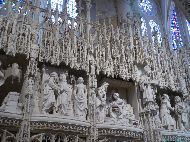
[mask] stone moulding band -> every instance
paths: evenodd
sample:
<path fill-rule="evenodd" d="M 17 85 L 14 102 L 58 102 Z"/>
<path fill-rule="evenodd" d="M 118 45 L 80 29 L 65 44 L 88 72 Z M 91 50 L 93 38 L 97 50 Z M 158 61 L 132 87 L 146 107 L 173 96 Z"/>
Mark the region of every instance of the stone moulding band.
<path fill-rule="evenodd" d="M 56 130 L 75 132 L 80 133 L 85 135 L 89 135 L 90 133 L 90 127 L 88 126 L 81 126 L 73 124 L 69 124 L 54 122 L 46 122 L 32 121 L 30 122 L 31 130 L 35 131 L 36 130 Z M 128 137 L 138 139 L 143 139 L 143 131 L 141 132 L 133 131 L 118 129 L 99 128 L 98 128 L 98 131 L 100 136 L 111 135 L 117 136 Z M 2 127 L 3 129 L 4 126 L 9 127 L 14 127 L 19 128 L 21 124 L 21 120 L 19 119 L 8 118 L 4 117 L 0 117 L 0 127 Z"/>

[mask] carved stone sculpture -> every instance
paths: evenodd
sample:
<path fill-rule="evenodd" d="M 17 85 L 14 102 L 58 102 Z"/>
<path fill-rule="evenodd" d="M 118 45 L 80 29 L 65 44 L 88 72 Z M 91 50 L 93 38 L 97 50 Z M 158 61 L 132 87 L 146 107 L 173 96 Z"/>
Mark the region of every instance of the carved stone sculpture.
<path fill-rule="evenodd" d="M 175 112 L 177 117 L 177 121 L 176 128 L 181 130 L 185 130 L 185 127 L 188 122 L 188 114 L 187 114 L 185 106 L 183 102 L 182 102 L 180 97 L 178 96 L 176 96 L 175 99 Z"/>
<path fill-rule="evenodd" d="M 173 130 L 175 127 L 175 122 L 170 113 L 170 111 L 171 111 L 175 110 L 171 107 L 169 96 L 166 94 L 164 94 L 162 99 L 161 101 L 160 116 L 162 125 L 165 129 L 169 130 Z"/>
<path fill-rule="evenodd" d="M 155 93 L 151 85 L 149 84 L 144 84 L 143 88 L 144 86 L 143 90 L 144 88 L 143 98 L 145 102 L 154 102 L 155 96 L 154 97 Z"/>
<path fill-rule="evenodd" d="M 84 81 L 82 77 L 79 77 L 77 81 L 77 84 L 74 89 L 74 115 L 77 117 L 83 119 L 81 120 L 85 120 L 86 118 L 88 106 L 87 108 L 87 92 L 86 85 L 82 84 L 84 83 Z"/>
<path fill-rule="evenodd" d="M 112 97 L 113 100 L 110 104 L 109 110 L 110 116 L 114 121 L 118 123 L 118 120 L 121 124 L 125 119 L 126 115 L 126 106 L 125 102 L 121 99 L 119 98 L 119 94 L 117 93 L 113 93 L 113 97 L 112 95 L 113 99 Z"/>
<path fill-rule="evenodd" d="M 55 4 L 51 4 L 53 0 L 27 0 L 23 1 L 13 0 L 4 0 L 0 7 L 0 59 L 5 59 L 5 63 L 11 63 L 15 58 L 22 66 L 25 72 L 25 65 L 28 64 L 25 74 L 24 84 L 21 79 L 22 74 L 17 63 L 14 63 L 8 70 L 2 70 L 0 62 L 0 98 L 8 94 L 4 102 L 2 106 L 2 111 L 14 111 L 17 107 L 16 103 L 20 98 L 15 94 L 7 93 L 11 91 L 18 92 L 22 83 L 27 95 L 21 91 L 24 109 L 23 116 L 20 120 L 5 118 L 0 117 L 0 123 L 5 123 L 9 125 L 5 129 L 11 129 L 11 125 L 17 125 L 15 129 L 10 131 L 18 138 L 17 141 L 23 141 L 27 142 L 32 141 L 80 141 L 80 135 L 86 141 L 122 141 L 123 137 L 129 137 L 130 141 L 142 141 L 157 142 L 156 137 L 173 139 L 179 136 L 167 136 L 159 130 L 154 131 L 154 125 L 159 126 L 159 116 L 161 116 L 162 126 L 167 129 L 174 129 L 174 120 L 171 115 L 177 116 L 177 128 L 182 129 L 188 125 L 188 120 L 190 101 L 190 66 L 189 62 L 190 57 L 189 42 L 189 38 L 186 36 L 188 28 L 182 23 L 182 36 L 185 48 L 178 48 L 174 52 L 171 50 L 168 38 L 164 33 L 160 34 L 161 28 L 167 31 L 166 24 L 157 26 L 150 21 L 144 21 L 142 16 L 136 10 L 140 8 L 146 14 L 156 15 L 154 8 L 163 9 L 168 13 L 171 13 L 169 8 L 172 3 L 167 3 L 163 0 L 160 4 L 148 3 L 142 0 L 109 0 L 101 1 L 83 0 L 73 0 L 73 2 L 66 0 L 60 0 L 62 4 L 56 4 L 56 9 L 54 8 Z M 143 132 L 133 132 L 119 129 L 115 130 L 111 129 L 96 125 L 98 123 L 103 123 L 107 120 L 114 120 L 114 124 L 121 126 L 126 121 L 132 124 L 135 120 L 132 106 L 119 98 L 119 94 L 115 93 L 111 102 L 106 101 L 106 96 L 108 84 L 104 84 L 97 89 L 97 84 L 101 77 L 121 78 L 125 83 L 130 86 L 128 98 L 131 104 L 134 104 L 135 110 L 141 110 L 141 97 L 143 101 L 144 110 L 140 114 L 144 126 Z M 41 63 L 50 64 L 54 65 L 51 69 L 66 67 L 70 69 L 71 73 L 81 73 L 76 70 L 83 70 L 87 76 L 87 88 L 83 83 L 83 79 L 79 78 L 77 84 L 70 87 L 66 79 L 65 74 L 61 74 L 59 81 L 56 79 L 58 74 L 49 72 L 45 74 L 37 76 Z M 89 125 L 81 126 L 82 123 L 75 121 L 78 126 L 67 124 L 69 117 L 61 120 L 61 123 L 55 122 L 60 116 L 41 116 L 44 118 L 54 118 L 50 120 L 37 121 L 36 112 L 32 111 L 33 102 L 42 101 L 40 106 L 43 112 L 48 114 L 56 111 L 61 115 L 68 115 L 69 109 L 73 110 L 75 115 L 80 119 L 85 119 L 88 111 Z M 159 88 L 159 94 L 163 91 L 174 92 L 183 94 L 183 99 L 176 97 L 175 108 L 172 108 L 168 96 L 164 95 L 161 104 L 160 114 L 156 113 L 159 109 L 155 100 L 155 90 L 152 85 Z M 52 135 L 45 135 L 33 140 L 30 139 L 34 133 L 45 133 L 51 128 L 54 130 Z M 61 138 L 55 133 L 63 129 L 63 138 Z M 77 134 L 72 137 L 68 137 L 66 131 Z M 113 10 L 108 12 L 106 9 L 105 2 Z M 164 21 L 152 16 L 154 22 Z M 143 96 L 140 96 L 139 88 L 138 83 L 143 91 Z M 186 135 L 181 136 L 181 140 L 188 141 Z M 182 22 L 185 20 L 183 15 L 177 14 L 180 18 Z M 28 61 L 19 61 L 27 56 Z M 188 8 L 187 0 L 182 1 Z M 18 124 L 20 128 L 20 132 L 16 132 Z M 15 141 L 8 139 L 0 139 L 4 141 Z M 179 40 L 175 40 L 175 44 L 179 45 Z M 2 54 L 10 55 L 6 57 L 1 57 Z M 77 12 L 77 17 L 71 16 Z M 9 85 L 12 78 L 12 83 L 9 90 Z M 0 133 L 1 138 L 6 133 Z M 151 23 L 152 28 L 147 30 Z M 87 91 L 88 93 L 88 107 L 87 104 Z M 72 8 L 66 8 L 70 4 Z M 73 85 L 75 81 L 71 78 Z M 177 11 L 181 11 L 179 6 Z M 153 9 L 153 14 L 149 11 Z M 142 17 L 142 26 L 140 22 Z M 142 36 L 140 31 L 142 27 Z M 9 66 L 3 64 L 3 67 Z M 132 95 L 133 92 L 138 95 Z M 33 81 L 28 78 L 32 77 Z M 131 139 L 136 136 L 135 140 Z M 169 113 L 172 111 L 176 113 Z"/>
<path fill-rule="evenodd" d="M 50 74 L 50 78 L 46 78 L 45 82 L 44 83 L 44 92 L 43 101 L 42 112 L 45 113 L 50 113 L 48 112 L 53 111 L 54 114 L 55 112 L 55 106 L 56 102 L 55 95 L 55 90 L 58 90 L 59 89 L 56 83 L 56 80 L 58 76 L 56 72 L 53 72 Z"/>
<path fill-rule="evenodd" d="M 128 105 L 125 101 L 126 107 L 126 116 L 127 122 L 125 123 L 130 123 L 128 124 L 133 125 L 135 122 L 135 125 L 138 125 L 138 121 L 136 119 L 133 111 L 133 107 L 129 104 Z"/>
<path fill-rule="evenodd" d="M 17 63 L 13 63 L 12 66 L 11 70 L 11 74 L 13 78 L 11 79 L 14 80 L 16 78 L 18 78 L 18 82 L 20 82 L 21 78 L 21 74 L 22 76 L 21 71 L 19 68 L 19 65 Z"/>
<path fill-rule="evenodd" d="M 182 93 L 184 97 L 188 97 L 189 94 L 187 89 L 185 80 L 183 76 L 184 76 L 186 75 L 181 76 L 183 75 L 179 76 L 180 90 Z"/>
<path fill-rule="evenodd" d="M 72 91 L 71 86 L 67 83 L 66 74 L 62 73 L 61 75 L 60 73 L 59 90 L 60 88 L 59 93 L 57 99 L 57 111 L 59 114 L 68 115 L 68 113 L 69 107 L 73 107 L 71 105 L 71 99 Z"/>
<path fill-rule="evenodd" d="M 30 50 L 30 57 L 32 60 L 37 58 L 38 56 L 39 48 L 37 44 L 32 44 Z"/>
<path fill-rule="evenodd" d="M 155 105 L 154 107 L 155 101 L 155 91 L 151 85 L 152 84 L 148 83 L 144 82 L 146 83 L 141 84 L 141 86 L 143 90 L 143 103 L 146 109 L 155 109 Z"/>
<path fill-rule="evenodd" d="M 156 114 L 154 118 L 155 118 L 155 126 L 158 128 L 162 127 L 161 126 L 160 114 L 159 110 L 159 106 L 156 104 L 155 106 L 156 110 Z"/>
<path fill-rule="evenodd" d="M 110 85 L 106 82 L 104 82 L 101 87 L 99 87 L 97 91 L 96 104 L 96 110 L 97 122 L 100 123 L 104 123 L 104 122 L 106 115 L 105 109 L 106 105 L 106 101 L 107 87 Z"/>
<path fill-rule="evenodd" d="M 3 102 L 1 108 L 0 106 L 0 111 L 4 112 L 8 112 L 13 113 L 21 114 L 22 110 L 21 111 L 21 106 L 22 106 L 20 102 L 19 103 L 20 94 L 16 92 L 9 92 L 7 96 L 5 98 Z"/>

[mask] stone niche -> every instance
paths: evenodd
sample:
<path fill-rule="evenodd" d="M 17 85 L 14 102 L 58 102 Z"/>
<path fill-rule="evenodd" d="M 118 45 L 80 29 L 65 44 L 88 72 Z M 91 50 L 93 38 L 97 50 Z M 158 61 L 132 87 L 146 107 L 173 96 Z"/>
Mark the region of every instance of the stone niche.
<path fill-rule="evenodd" d="M 105 82 L 109 83 L 109 85 L 107 91 L 107 101 L 109 101 L 111 99 L 112 95 L 114 92 L 119 93 L 119 97 L 124 100 L 125 100 L 127 104 L 130 104 L 133 108 L 133 112 L 135 116 L 136 120 L 137 119 L 139 118 L 139 104 L 138 102 L 136 89 L 135 84 L 131 82 L 128 82 L 116 79 L 105 78 L 101 80 L 101 82 Z"/>
<path fill-rule="evenodd" d="M 98 80 L 98 87 L 96 101 L 97 108 L 96 106 L 97 122 L 99 126 L 99 127 L 120 128 L 124 129 L 131 128 L 140 128 L 139 121 L 139 108 L 136 90 L 135 86 L 133 82 L 129 82 L 123 81 L 119 79 L 114 79 L 103 77 L 99 77 Z"/>
<path fill-rule="evenodd" d="M 19 55 L 14 56 L 16 57 L 11 57 L 3 55 L 0 54 L 0 112 L 2 115 L 6 113 L 13 114 L 21 114 L 22 108 L 22 100 L 21 95 L 24 77 L 24 75 L 26 71 L 27 61 L 25 56 Z"/>

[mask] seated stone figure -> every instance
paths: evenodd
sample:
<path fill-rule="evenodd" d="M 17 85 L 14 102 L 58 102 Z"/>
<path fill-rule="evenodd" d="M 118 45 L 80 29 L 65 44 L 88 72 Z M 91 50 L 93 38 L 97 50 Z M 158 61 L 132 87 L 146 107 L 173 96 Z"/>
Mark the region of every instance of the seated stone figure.
<path fill-rule="evenodd" d="M 3 102 L 1 108 L 0 106 L 0 111 L 3 112 L 7 112 L 21 114 L 22 112 L 21 108 L 22 104 L 20 103 L 19 102 L 20 94 L 16 92 L 9 92 L 7 96 L 5 98 Z"/>
<path fill-rule="evenodd" d="M 111 124 L 118 124 L 123 126 L 132 125 L 137 125 L 138 123 L 133 112 L 133 107 L 129 104 L 126 103 L 126 101 L 120 98 L 119 99 L 119 94 L 117 93 L 113 93 L 112 100 L 112 102 L 108 104 L 108 116 L 110 117 L 107 117 L 107 122 L 109 122 Z M 111 122 L 108 121 L 111 120 Z"/>
<path fill-rule="evenodd" d="M 113 100 L 110 104 L 109 113 L 110 113 L 110 117 L 113 118 L 114 121 L 123 121 L 125 117 L 126 113 L 124 109 L 125 107 L 125 103 L 121 98 L 120 100 L 119 95 L 118 93 L 114 93 L 113 96 Z"/>

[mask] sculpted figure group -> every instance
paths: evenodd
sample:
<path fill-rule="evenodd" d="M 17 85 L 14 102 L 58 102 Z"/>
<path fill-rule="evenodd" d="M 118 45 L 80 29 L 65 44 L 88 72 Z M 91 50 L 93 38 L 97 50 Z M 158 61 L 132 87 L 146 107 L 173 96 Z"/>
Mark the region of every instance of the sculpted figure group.
<path fill-rule="evenodd" d="M 80 77 L 70 85 L 67 80 L 68 73 L 60 73 L 59 75 L 55 72 L 47 73 L 45 69 L 43 69 L 42 79 L 41 102 L 41 112 L 44 114 L 57 114 L 65 116 L 74 116 L 82 120 L 86 120 L 88 111 L 87 96 L 87 88 L 84 84 L 84 78 Z M 140 86 L 143 91 L 142 102 L 143 100 L 144 109 L 152 110 L 153 109 L 158 113 L 155 115 L 156 125 L 168 130 L 175 130 L 173 129 L 186 130 L 190 128 L 188 128 L 189 122 L 189 111 L 188 104 L 184 101 L 178 96 L 175 96 L 173 108 L 170 102 L 170 98 L 167 94 L 163 94 L 160 100 L 159 106 L 156 102 L 156 91 L 152 84 L 143 81 Z M 95 100 L 95 111 L 97 123 L 102 124 L 106 124 L 127 125 L 125 126 L 133 125 L 137 125 L 138 121 L 136 120 L 134 115 L 132 106 L 124 100 L 120 98 L 119 93 L 114 92 L 110 94 L 111 98 L 110 101 L 107 96 L 107 89 L 109 85 L 106 81 L 95 91 L 96 96 L 94 102 Z M 16 92 L 9 92 L 2 104 L 0 108 L 0 112 L 9 112 L 13 113 L 16 112 L 20 114 L 22 111 L 22 104 L 20 100 L 20 94 Z M 20 78 L 20 73 L 19 69 L 18 64 L 14 63 L 11 70 L 11 75 L 16 78 Z M 28 81 L 27 94 L 33 94 L 34 92 L 33 84 L 34 84 L 33 80 L 29 79 Z M 1 68 L 1 61 L 0 64 L 0 87 L 4 83 L 6 78 L 4 72 Z"/>
<path fill-rule="evenodd" d="M 185 102 L 182 102 L 181 98 L 178 96 L 175 97 L 175 104 L 173 108 L 170 103 L 170 99 L 168 95 L 166 94 L 164 94 L 161 101 L 160 116 L 163 128 L 167 129 L 168 130 L 172 130 L 176 129 L 181 130 L 187 130 L 188 128 L 188 122 L 189 124 L 188 115 L 188 107 L 185 106 Z M 174 114 L 172 117 L 171 112 L 175 113 Z"/>
<path fill-rule="evenodd" d="M 87 92 L 86 85 L 83 84 L 84 82 L 83 78 L 81 77 L 78 78 L 77 82 L 78 83 L 73 86 L 67 83 L 67 73 L 61 73 L 58 78 L 58 74 L 55 72 L 50 73 L 50 75 L 44 72 L 43 77 L 43 92 L 42 109 L 42 113 L 46 114 L 53 113 L 53 114 L 58 113 L 58 114 L 67 116 L 69 115 L 73 115 L 80 118 L 85 119 L 86 119 L 87 111 Z"/>
<path fill-rule="evenodd" d="M 97 122 L 102 124 L 102 123 L 122 125 L 124 126 L 127 125 L 132 125 L 138 120 L 135 120 L 135 117 L 133 113 L 133 109 L 130 104 L 127 104 L 126 101 L 120 98 L 119 97 L 119 93 L 117 93 L 115 92 L 111 94 L 111 101 L 106 100 L 107 88 L 109 84 L 106 82 L 104 82 L 98 89 L 97 93 L 96 102 L 96 110 Z"/>
<path fill-rule="evenodd" d="M 161 98 L 157 97 L 160 99 L 160 108 L 158 105 L 156 99 L 156 88 L 154 87 L 149 83 L 145 83 L 147 82 L 141 84 L 141 87 L 143 91 L 143 105 L 144 111 L 148 111 L 152 110 L 156 111 L 155 119 L 155 123 L 156 127 L 161 128 L 163 128 L 167 130 L 172 130 L 176 129 L 181 130 L 186 130 L 188 126 L 188 121 L 189 123 L 188 116 L 189 112 L 188 111 L 188 104 L 187 106 L 185 102 L 181 101 L 183 100 L 178 96 L 177 95 L 174 99 L 174 106 L 172 107 L 170 98 L 167 94 L 163 94 Z"/>

